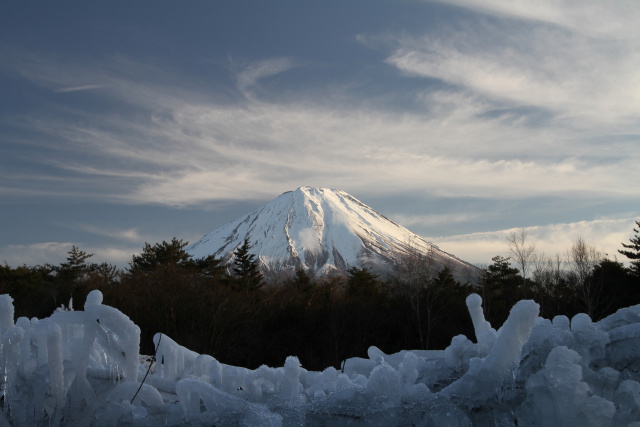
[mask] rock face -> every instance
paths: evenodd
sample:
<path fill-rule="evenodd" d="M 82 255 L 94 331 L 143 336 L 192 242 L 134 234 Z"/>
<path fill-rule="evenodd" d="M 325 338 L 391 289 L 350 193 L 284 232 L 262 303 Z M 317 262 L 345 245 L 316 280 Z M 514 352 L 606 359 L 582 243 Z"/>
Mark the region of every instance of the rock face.
<path fill-rule="evenodd" d="M 351 267 L 366 267 L 380 275 L 391 270 L 399 259 L 410 254 L 430 254 L 437 268 L 446 265 L 452 267 L 460 278 L 476 268 L 442 250 L 401 226 L 388 219 L 344 191 L 322 188 L 301 187 L 293 191 L 284 193 L 271 202 L 238 219 L 204 236 L 186 249 L 195 258 L 211 255 L 231 263 L 235 249 L 241 245 L 246 238 L 252 246 L 250 253 L 254 253 L 264 274 L 292 272 L 302 268 L 310 277 L 319 277 L 331 274 L 344 274 Z"/>

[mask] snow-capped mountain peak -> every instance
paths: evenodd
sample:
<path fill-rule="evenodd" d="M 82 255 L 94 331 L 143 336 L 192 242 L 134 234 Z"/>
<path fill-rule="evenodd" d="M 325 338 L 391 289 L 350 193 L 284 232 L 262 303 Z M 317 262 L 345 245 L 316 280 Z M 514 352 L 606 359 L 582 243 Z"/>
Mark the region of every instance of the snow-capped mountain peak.
<path fill-rule="evenodd" d="M 245 215 L 204 236 L 186 249 L 195 258 L 212 255 L 228 263 L 233 257 L 233 253 L 247 238 L 252 246 L 250 252 L 256 255 L 264 272 L 294 271 L 301 268 L 313 276 L 321 276 L 334 271 L 345 272 L 348 268 L 365 266 L 377 272 L 383 272 L 389 269 L 399 257 L 412 251 L 433 254 L 437 264 L 470 267 L 467 263 L 441 250 L 405 228 L 388 219 L 344 191 L 324 188 L 301 187 L 293 191 L 285 192 L 271 202 Z"/>

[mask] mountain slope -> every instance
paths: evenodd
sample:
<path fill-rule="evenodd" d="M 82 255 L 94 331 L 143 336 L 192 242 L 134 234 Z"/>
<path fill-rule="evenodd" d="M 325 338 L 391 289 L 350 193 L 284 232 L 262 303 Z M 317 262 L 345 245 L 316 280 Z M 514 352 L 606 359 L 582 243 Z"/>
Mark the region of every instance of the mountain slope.
<path fill-rule="evenodd" d="M 333 272 L 345 272 L 351 266 L 365 266 L 378 273 L 388 271 L 400 257 L 413 252 L 432 254 L 436 264 L 453 266 L 460 274 L 462 269 L 474 268 L 467 263 L 441 250 L 405 228 L 395 223 L 343 191 L 323 188 L 301 187 L 294 191 L 284 193 L 271 202 L 236 220 L 204 236 L 198 241 L 188 247 L 187 251 L 196 258 L 212 254 L 226 262 L 232 261 L 234 251 L 247 237 L 252 246 L 251 253 L 256 254 L 264 273 L 274 273 L 302 268 L 311 276 L 320 276 Z"/>

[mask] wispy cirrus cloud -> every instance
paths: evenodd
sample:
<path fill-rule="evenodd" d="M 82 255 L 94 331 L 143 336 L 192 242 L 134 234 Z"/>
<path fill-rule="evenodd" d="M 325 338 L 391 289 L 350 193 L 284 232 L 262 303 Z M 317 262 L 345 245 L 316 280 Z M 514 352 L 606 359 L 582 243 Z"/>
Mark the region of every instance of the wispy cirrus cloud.
<path fill-rule="evenodd" d="M 237 81 L 237 89 L 248 98 L 253 98 L 254 96 L 252 92 L 259 80 L 279 74 L 289 70 L 295 67 L 295 62 L 290 58 L 272 58 L 264 60 L 251 62 L 242 67 L 234 65 L 233 68 L 236 69 Z"/>
<path fill-rule="evenodd" d="M 366 93 L 350 99 L 349 84 L 323 86 L 327 95 L 320 101 L 306 95 L 319 92 L 314 86 L 286 99 L 277 96 L 278 86 L 265 81 L 299 66 L 295 59 L 279 57 L 230 64 L 236 80 L 221 99 L 207 82 L 189 80 L 157 64 L 120 57 L 107 57 L 98 62 L 13 52 L 15 71 L 26 80 L 51 89 L 105 86 L 105 90 L 86 90 L 99 106 L 106 99 L 110 108 L 83 108 L 63 103 L 54 114 L 24 117 L 17 124 L 34 136 L 20 142 L 35 147 L 24 160 L 42 166 L 22 170 L 20 180 L 5 175 L 3 194 L 20 192 L 104 198 L 120 203 L 196 206 L 218 200 L 265 199 L 303 184 L 342 188 L 357 194 L 415 191 L 445 197 L 533 198 L 542 195 L 590 195 L 601 198 L 634 198 L 639 193 L 627 183 L 640 180 L 633 140 L 639 135 L 637 91 L 621 89 L 635 86 L 637 54 L 626 55 L 633 43 L 629 36 L 619 40 L 592 40 L 583 34 L 536 21 L 521 27 L 509 21 L 516 13 L 499 12 L 510 19 L 499 22 L 480 20 L 438 28 L 439 33 L 379 35 L 391 46 L 386 62 L 407 75 L 438 79 L 446 84 L 417 86 L 405 100 L 412 108 L 397 108 L 379 94 L 373 103 Z M 47 180 L 59 171 L 53 186 Z M 365 44 L 369 36 L 358 37 Z"/>
<path fill-rule="evenodd" d="M 518 18 L 548 23 L 563 27 L 584 34 L 600 37 L 626 39 L 640 36 L 640 30 L 636 24 L 640 19 L 640 9 L 634 0 L 625 0 L 614 2 L 603 0 L 586 0 L 579 2 L 568 0 L 539 0 L 535 1 L 523 0 L 517 0 L 506 2 L 499 0 L 446 0 L 447 4 L 470 8 L 492 14 L 514 18 Z"/>
<path fill-rule="evenodd" d="M 127 242 L 138 243 L 151 240 L 151 236 L 145 236 L 136 228 L 126 228 L 126 229 L 111 227 L 107 227 L 90 224 L 74 224 L 73 226 L 69 226 L 69 228 L 74 228 L 81 231 L 96 235 Z"/>
<path fill-rule="evenodd" d="M 432 187 L 433 191 L 445 194 L 483 195 L 500 193 L 508 197 L 525 192 L 530 195 L 547 192 L 578 191 L 599 192 L 603 194 L 634 192 L 623 184 L 636 174 L 627 164 L 633 159 L 621 160 L 615 165 L 594 164 L 574 158 L 532 160 L 472 159 L 470 153 L 488 151 L 483 144 L 477 149 L 473 144 L 486 133 L 485 138 L 490 139 L 487 120 L 460 122 L 475 138 L 461 136 L 456 140 L 436 121 L 425 120 L 420 116 L 362 110 L 341 112 L 305 105 L 273 105 L 258 103 L 231 109 L 211 105 L 176 108 L 168 120 L 136 123 L 114 121 L 105 129 L 69 127 L 59 123 L 47 131 L 53 134 L 63 134 L 88 154 L 75 161 L 68 159 L 63 163 L 45 159 L 58 167 L 98 180 L 108 178 L 121 197 L 139 203 L 156 203 L 172 205 L 196 204 L 219 198 L 246 197 L 247 193 L 266 195 L 277 193 L 302 181 L 333 182 L 359 189 L 375 185 L 379 189 Z M 535 144 L 534 137 L 526 129 L 508 131 L 521 142 Z M 615 170 L 622 166 L 628 171 L 624 176 Z M 512 150 L 507 147 L 497 147 L 495 152 Z M 468 150 L 455 157 L 454 150 Z M 387 145 L 393 139 L 396 145 Z"/>
<path fill-rule="evenodd" d="M 386 192 L 429 188 L 432 193 L 441 195 L 514 197 L 552 193 L 587 192 L 591 194 L 633 196 L 636 190 L 626 185 L 631 180 L 640 180 L 630 145 L 621 144 L 619 151 L 607 152 L 601 146 L 585 144 L 575 129 L 554 125 L 538 126 L 516 112 L 495 113 L 496 104 L 476 94 L 449 89 L 417 92 L 414 100 L 418 107 L 415 111 L 375 108 L 366 105 L 312 103 L 306 98 L 284 102 L 271 101 L 267 95 L 245 97 L 236 103 L 219 103 L 196 92 L 157 85 L 128 77 L 125 73 L 106 76 L 112 82 L 109 97 L 134 115 L 110 111 L 73 111 L 66 119 L 26 118 L 22 126 L 41 135 L 29 141 L 42 149 L 29 154 L 32 160 L 69 173 L 68 190 L 98 192 L 103 196 L 131 203 L 152 203 L 175 206 L 195 205 L 214 200 L 252 197 L 265 198 L 303 184 L 340 187 L 357 193 L 372 188 Z M 293 66 L 289 60 L 277 59 L 259 62 L 238 73 L 247 90 L 263 77 L 277 74 Z M 67 79 L 65 70 L 59 78 L 49 73 L 47 79 L 57 82 Z M 79 65 L 75 73 L 82 76 L 84 69 Z M 27 186 L 29 178 L 17 185 Z"/>
<path fill-rule="evenodd" d="M 386 60 L 389 64 L 410 75 L 437 79 L 495 102 L 505 103 L 510 108 L 525 106 L 537 108 L 551 112 L 557 120 L 562 120 L 579 130 L 593 129 L 597 126 L 621 126 L 627 130 L 636 128 L 640 105 L 640 92 L 630 89 L 640 85 L 640 39 L 596 39 L 559 28 L 531 25 L 518 32 L 515 24 L 477 23 L 469 28 L 446 28 L 447 36 L 427 34 L 420 36 L 390 36 L 398 44 Z"/>
<path fill-rule="evenodd" d="M 417 215 L 395 214 L 388 215 L 389 218 L 402 225 L 410 229 L 414 226 L 430 227 L 445 224 L 449 225 L 476 220 L 480 215 L 476 213 L 453 213 L 451 214 L 435 214 Z"/>
<path fill-rule="evenodd" d="M 290 28 L 303 39 L 281 40 L 276 49 L 266 49 L 268 33 L 213 49 L 206 43 L 191 43 L 190 34 L 209 34 L 206 24 L 200 31 L 180 31 L 171 49 L 157 45 L 164 26 L 150 22 L 145 38 L 132 40 L 131 46 L 115 45 L 100 32 L 100 48 L 85 52 L 73 45 L 51 50 L 34 37 L 21 46 L 0 45 L 0 79 L 7 77 L 11 84 L 0 109 L 0 197 L 4 203 L 102 204 L 115 212 L 123 205 L 130 212 L 152 206 L 171 213 L 174 207 L 204 209 L 260 203 L 301 185 L 341 188 L 359 197 L 383 201 L 374 207 L 406 226 L 453 233 L 515 225 L 514 209 L 523 215 L 522 224 L 559 223 L 583 218 L 591 220 L 601 211 L 633 210 L 640 195 L 637 145 L 640 140 L 640 9 L 634 0 L 537 1 L 459 0 L 436 2 L 424 0 L 394 11 L 395 19 L 342 24 L 337 37 L 326 37 L 327 54 L 318 54 L 326 39 L 307 47 L 306 28 Z M 108 233 L 122 248 L 155 238 L 129 226 L 92 228 L 83 217 L 71 231 L 90 240 Z M 416 200 L 408 210 L 389 200 Z M 449 209 L 431 209 L 430 202 L 449 204 Z M 389 9 L 372 6 L 371 16 Z M 78 34 L 93 34 L 78 26 Z M 350 36 L 359 43 L 343 43 Z M 57 240 L 56 233 L 42 240 Z M 530 211 L 543 212 L 543 220 Z M 536 203 L 549 203 L 538 210 Z"/>
<path fill-rule="evenodd" d="M 92 90 L 101 89 L 107 87 L 106 85 L 97 85 L 93 84 L 95 85 L 88 85 L 74 86 L 62 88 L 54 90 L 54 92 L 59 93 L 76 92 L 81 91 Z"/>

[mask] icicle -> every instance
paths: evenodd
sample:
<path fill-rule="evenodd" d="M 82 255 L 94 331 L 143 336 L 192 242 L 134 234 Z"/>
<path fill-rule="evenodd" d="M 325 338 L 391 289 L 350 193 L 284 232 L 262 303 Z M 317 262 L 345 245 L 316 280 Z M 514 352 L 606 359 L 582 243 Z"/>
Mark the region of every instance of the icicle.
<path fill-rule="evenodd" d="M 6 294 L 2 294 L 4 295 L 0 295 L 0 336 L 9 329 L 14 326 L 14 313 L 13 298 Z"/>
<path fill-rule="evenodd" d="M 62 333 L 60 327 L 57 323 L 50 323 L 48 327 L 47 334 L 48 362 L 50 391 L 55 400 L 55 405 L 53 409 L 57 411 L 61 410 L 64 404 L 65 394 L 63 363 L 62 350 Z"/>

